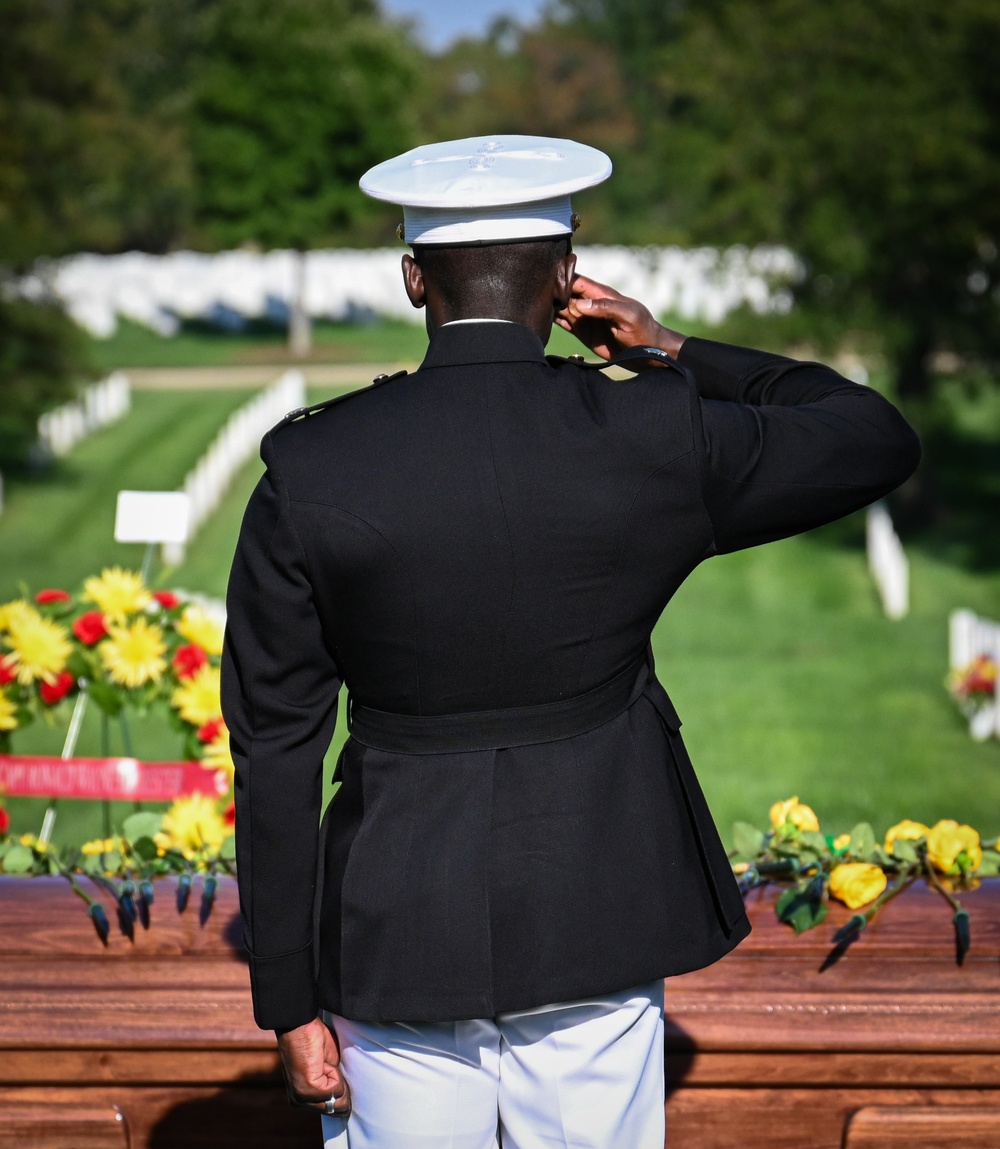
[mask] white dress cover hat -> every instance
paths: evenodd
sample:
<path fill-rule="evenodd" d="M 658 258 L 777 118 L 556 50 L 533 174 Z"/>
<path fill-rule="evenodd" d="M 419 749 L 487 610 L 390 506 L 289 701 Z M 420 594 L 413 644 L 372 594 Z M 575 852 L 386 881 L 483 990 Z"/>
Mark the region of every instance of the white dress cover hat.
<path fill-rule="evenodd" d="M 445 245 L 498 243 L 573 234 L 572 193 L 603 182 L 612 172 L 611 160 L 602 151 L 570 140 L 522 135 L 493 135 L 423 145 L 373 167 L 360 180 L 361 190 L 370 197 L 402 205 L 404 213 L 404 237 L 408 244 Z"/>

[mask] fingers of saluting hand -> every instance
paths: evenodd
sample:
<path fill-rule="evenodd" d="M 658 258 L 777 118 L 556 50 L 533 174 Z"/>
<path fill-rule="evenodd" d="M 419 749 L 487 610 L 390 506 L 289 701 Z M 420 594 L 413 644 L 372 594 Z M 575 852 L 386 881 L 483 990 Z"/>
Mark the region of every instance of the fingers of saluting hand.
<path fill-rule="evenodd" d="M 565 330 L 569 331 L 593 351 L 604 358 L 609 359 L 625 348 L 653 341 L 660 329 L 650 312 L 639 302 L 622 295 L 614 289 L 583 276 L 576 276 L 573 285 L 573 293 L 566 306 L 555 317 L 556 323 Z"/>
<path fill-rule="evenodd" d="M 572 287 L 573 296 L 580 299 L 625 300 L 628 299 L 615 289 L 585 276 L 577 274 L 574 279 Z"/>

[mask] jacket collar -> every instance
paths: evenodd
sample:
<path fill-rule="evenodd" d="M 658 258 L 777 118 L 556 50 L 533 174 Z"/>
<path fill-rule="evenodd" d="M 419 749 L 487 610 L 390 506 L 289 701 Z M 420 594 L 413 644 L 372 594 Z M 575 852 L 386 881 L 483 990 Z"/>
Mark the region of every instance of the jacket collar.
<path fill-rule="evenodd" d="M 420 369 L 466 364 L 526 361 L 544 362 L 545 351 L 540 339 L 536 334 L 520 324 L 491 320 L 472 320 L 447 324 L 437 329 L 431 337 L 427 352 Z"/>

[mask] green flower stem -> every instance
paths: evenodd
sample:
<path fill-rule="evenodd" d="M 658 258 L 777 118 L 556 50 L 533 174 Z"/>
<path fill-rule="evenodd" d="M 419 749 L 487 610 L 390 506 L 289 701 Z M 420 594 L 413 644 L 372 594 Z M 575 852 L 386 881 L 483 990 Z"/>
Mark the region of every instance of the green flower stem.
<path fill-rule="evenodd" d="M 95 903 L 95 899 L 90 897 L 77 881 L 75 873 L 69 869 L 57 860 L 56 863 L 60 872 L 60 876 L 66 878 L 75 894 L 87 903 L 88 909 Z"/>
<path fill-rule="evenodd" d="M 928 882 L 950 905 L 956 913 L 963 910 L 960 901 L 949 892 L 941 882 L 936 872 L 934 867 L 930 862 L 925 853 L 923 853 L 922 857 L 925 863 L 924 869 Z"/>
<path fill-rule="evenodd" d="M 901 876 L 895 884 L 889 885 L 885 891 L 861 912 L 856 911 L 845 925 L 835 932 L 834 940 L 837 944 L 844 942 L 853 934 L 860 933 L 870 922 L 880 909 L 912 884 L 920 869 L 919 865 L 911 865 L 901 869 Z"/>
<path fill-rule="evenodd" d="M 863 916 L 867 924 L 883 906 L 897 896 L 912 884 L 919 871 L 919 866 L 911 865 L 902 868 L 897 883 L 889 885 L 885 891 L 864 911 Z"/>

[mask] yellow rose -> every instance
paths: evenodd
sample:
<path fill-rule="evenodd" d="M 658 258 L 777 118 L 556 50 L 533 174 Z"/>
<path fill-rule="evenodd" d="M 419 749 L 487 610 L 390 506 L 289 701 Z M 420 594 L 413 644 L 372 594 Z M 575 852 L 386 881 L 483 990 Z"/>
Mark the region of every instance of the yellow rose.
<path fill-rule="evenodd" d="M 915 841 L 926 836 L 930 833 L 930 828 L 922 823 L 910 820 L 904 819 L 889 829 L 886 834 L 885 845 L 886 852 L 892 853 L 893 843 L 897 840 Z"/>
<path fill-rule="evenodd" d="M 851 833 L 843 833 L 834 839 L 833 844 L 833 848 L 838 851 L 843 851 L 850 845 L 851 839 Z"/>
<path fill-rule="evenodd" d="M 955 820 L 941 820 L 927 833 L 927 847 L 928 857 L 934 867 L 943 873 L 959 873 L 958 859 L 960 854 L 965 853 L 973 871 L 978 869 L 982 862 L 982 852 L 979 833 L 968 825 L 959 825 Z"/>
<path fill-rule="evenodd" d="M 834 868 L 830 874 L 829 893 L 852 909 L 856 909 L 871 902 L 883 892 L 887 885 L 887 879 L 880 867 L 866 863 L 842 863 Z"/>
<path fill-rule="evenodd" d="M 819 823 L 815 814 L 809 806 L 799 803 L 798 796 L 775 803 L 770 810 L 770 818 L 772 825 L 776 830 L 790 822 L 798 829 L 802 831 L 819 831 Z"/>

